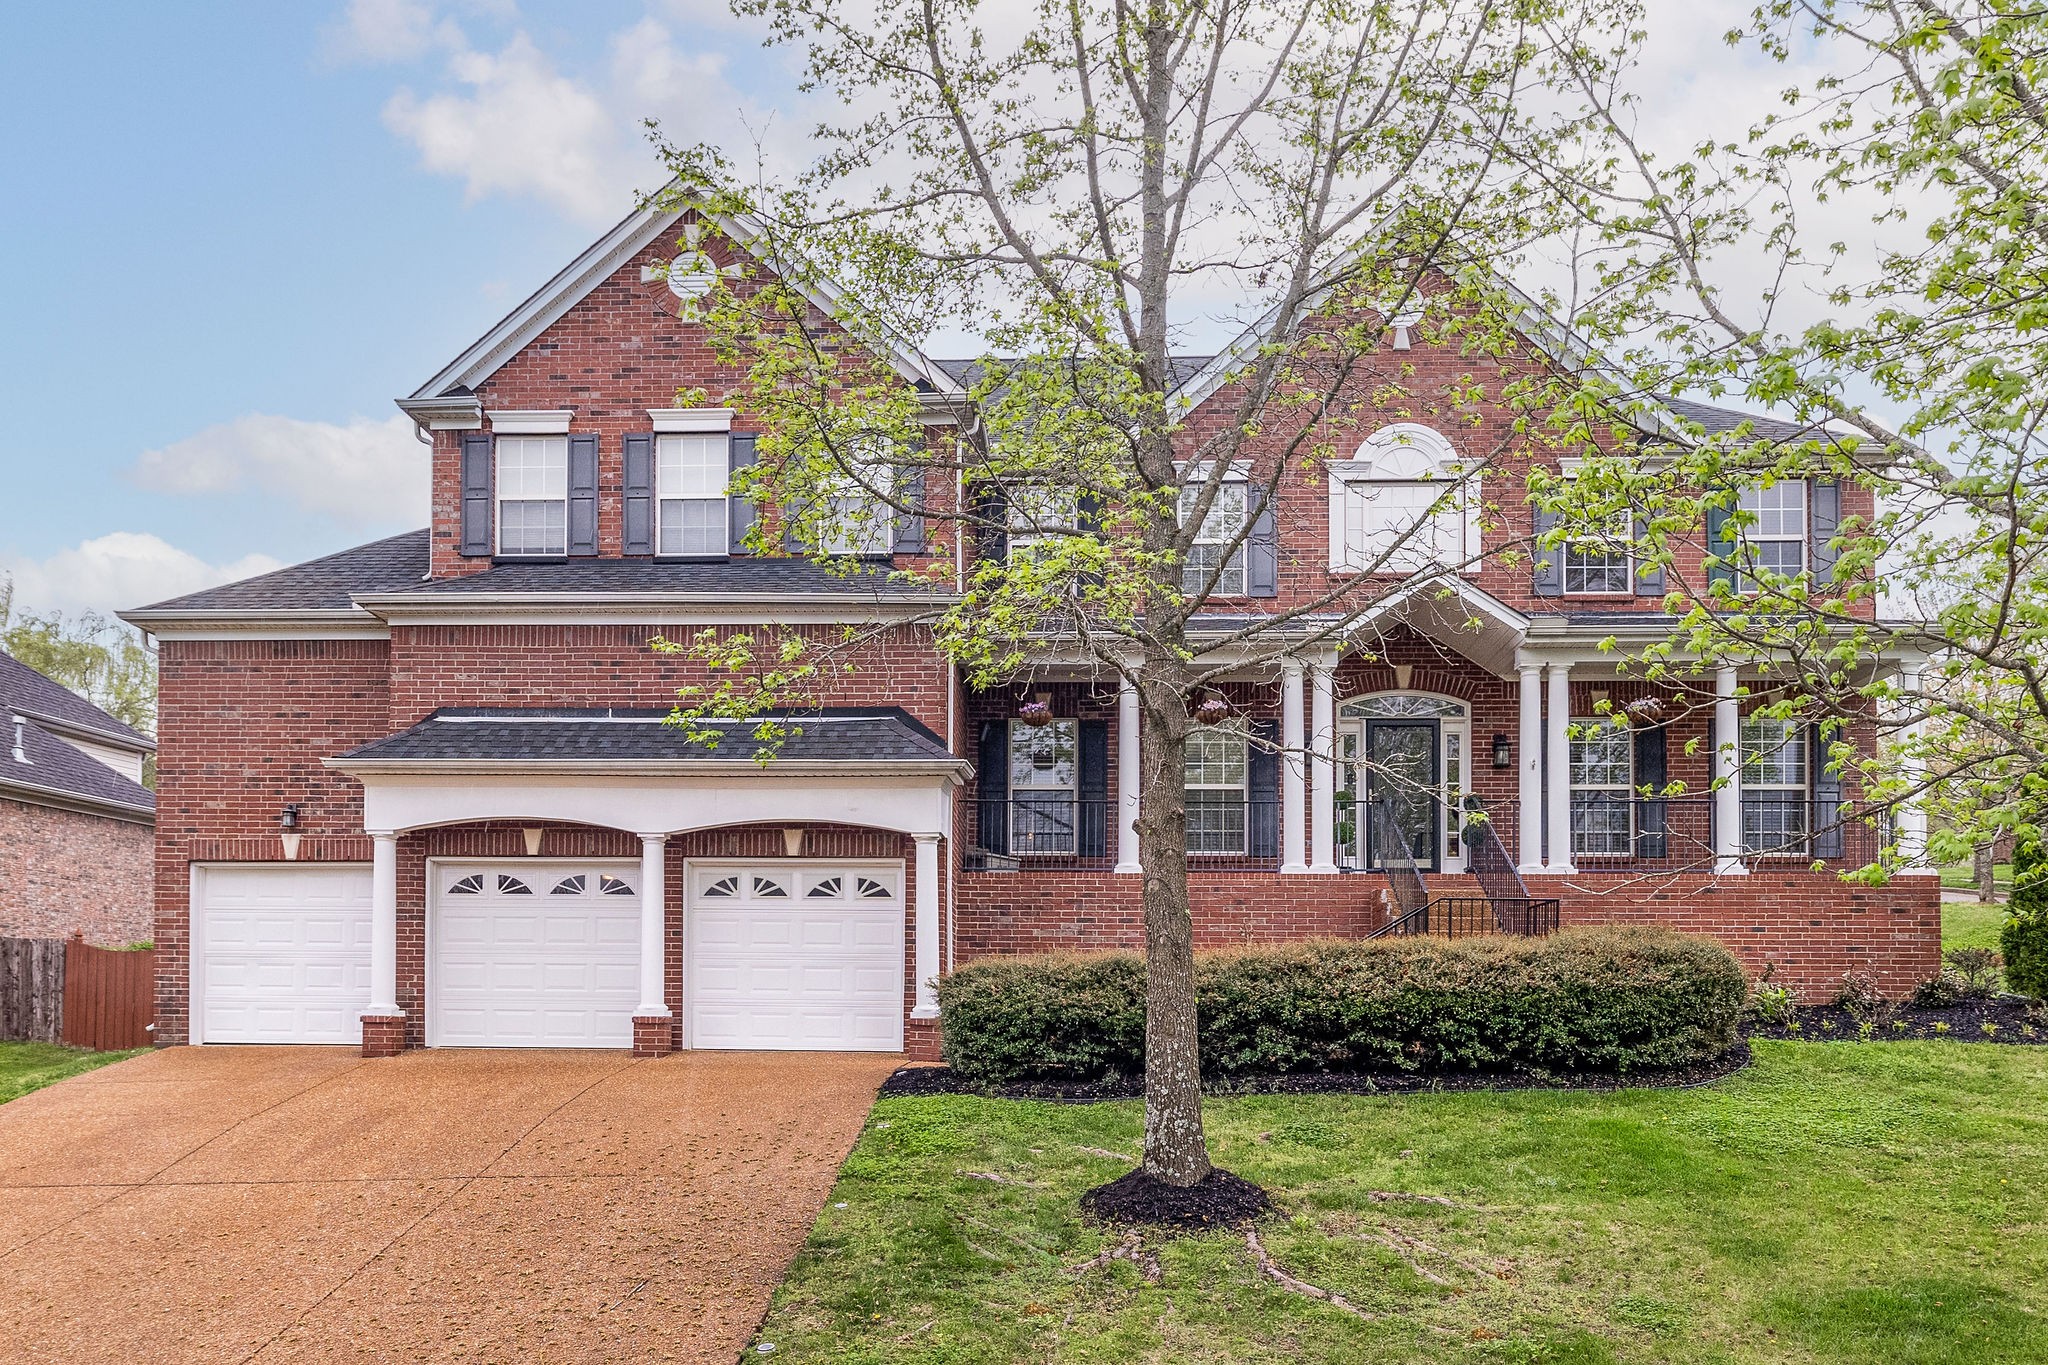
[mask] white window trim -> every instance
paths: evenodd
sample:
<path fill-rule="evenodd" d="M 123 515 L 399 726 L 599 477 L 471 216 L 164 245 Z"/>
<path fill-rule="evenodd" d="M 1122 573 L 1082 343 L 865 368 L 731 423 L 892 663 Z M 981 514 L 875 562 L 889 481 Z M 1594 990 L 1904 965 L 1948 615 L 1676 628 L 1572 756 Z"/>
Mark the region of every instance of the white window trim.
<path fill-rule="evenodd" d="M 735 410 L 730 408 L 646 409 L 653 431 L 659 434 L 713 434 L 730 431 Z"/>
<path fill-rule="evenodd" d="M 1622 834 L 1627 846 L 1621 849 L 1587 849 L 1579 846 L 1580 829 L 1572 830 L 1573 859 L 1627 858 L 1633 855 L 1635 843 L 1634 812 L 1635 780 L 1633 742 L 1631 738 L 1628 756 L 1628 781 L 1623 784 L 1592 784 L 1580 782 L 1572 771 L 1571 756 L 1567 753 L 1567 774 L 1569 791 L 1573 795 L 1583 792 L 1617 795 L 1627 802 L 1628 829 Z M 1573 733 L 1568 740 L 1568 750 L 1586 739 L 1583 732 L 1597 727 L 1629 733 L 1627 726 L 1614 716 L 1571 717 L 1569 724 Z"/>
<path fill-rule="evenodd" d="M 1758 592 L 1761 586 L 1754 575 L 1755 557 L 1747 551 L 1754 545 L 1791 543 L 1798 547 L 1798 567 L 1790 577 L 1811 572 L 1812 510 L 1811 486 L 1804 480 L 1785 479 L 1772 484 L 1768 490 L 1760 485 L 1738 491 L 1735 513 L 1747 516 L 1742 510 L 1742 498 L 1752 491 L 1759 493 L 1790 487 L 1798 489 L 1799 507 L 1799 526 L 1796 534 L 1759 535 L 1753 523 L 1736 527 L 1735 558 L 1736 587 L 1743 592 Z"/>
<path fill-rule="evenodd" d="M 1223 591 L 1221 587 L 1222 575 L 1218 575 L 1218 588 L 1209 594 L 1208 600 L 1244 598 L 1250 596 L 1249 553 L 1253 515 L 1248 486 L 1243 492 L 1244 535 L 1237 537 L 1237 546 L 1223 564 L 1226 575 L 1234 562 L 1243 581 L 1243 587 L 1237 592 Z M 1220 498 L 1227 487 L 1249 484 L 1248 477 L 1234 469 L 1226 472 L 1216 494 Z M 1206 480 L 1206 474 L 1199 478 L 1184 480 L 1181 486 L 1181 496 L 1200 491 Z M 1203 544 L 1224 544 L 1222 540 L 1206 542 L 1201 539 L 1201 528 L 1197 528 L 1195 539 L 1190 542 L 1190 548 Z M 1183 591 L 1187 592 L 1186 581 L 1188 566 L 1183 565 Z M 1214 515 L 1216 503 L 1212 501 L 1210 511 Z"/>
<path fill-rule="evenodd" d="M 1326 462 L 1330 492 L 1328 503 L 1329 570 L 1334 575 L 1359 575 L 1367 571 L 1352 565 L 1346 537 L 1345 503 L 1351 483 L 1422 484 L 1422 480 L 1393 480 L 1372 478 L 1373 463 L 1368 461 L 1334 460 Z M 1460 571 L 1464 576 L 1477 577 L 1482 566 L 1479 557 L 1481 546 L 1478 499 L 1461 495 L 1462 536 L 1466 549 L 1465 562 Z M 1446 484 L 1463 479 L 1467 473 L 1461 464 L 1446 469 Z M 1388 568 L 1381 573 L 1413 575 L 1427 572 L 1424 568 Z"/>
<path fill-rule="evenodd" d="M 505 495 L 501 464 L 503 448 L 494 440 L 491 455 L 492 477 L 492 541 L 494 558 L 533 560 L 552 560 L 565 557 L 568 553 L 570 484 L 567 427 L 560 432 L 504 432 L 495 434 L 518 435 L 558 435 L 562 436 L 563 478 L 563 492 L 561 498 L 509 498 Z M 506 550 L 502 542 L 505 523 L 504 509 L 507 501 L 560 503 L 563 510 L 564 540 L 562 550 Z"/>
<path fill-rule="evenodd" d="M 509 435 L 568 435 L 574 414 L 574 410 L 493 410 L 485 412 L 494 434 Z"/>
<path fill-rule="evenodd" d="M 1741 812 L 1741 841 L 1744 855 L 1805 857 L 1813 839 L 1812 819 L 1814 774 L 1810 732 L 1806 723 L 1785 718 L 1749 715 L 1738 720 L 1736 752 L 1744 808 Z M 1756 747 L 1744 743 L 1745 732 L 1752 726 L 1767 723 L 1776 726 L 1790 726 L 1789 745 L 1799 757 L 1800 783 L 1763 782 L 1752 777 L 1751 754 L 1757 752 Z M 1767 794 L 1796 803 L 1801 811 L 1799 840 L 1781 847 L 1759 849 L 1750 847 L 1747 803 L 1753 796 L 1760 798 Z M 1781 743 L 1771 746 L 1775 751 L 1787 746 Z"/>
<path fill-rule="evenodd" d="M 1189 780 L 1184 760 L 1183 787 L 1184 797 L 1196 793 L 1233 793 L 1236 798 L 1236 804 L 1241 813 L 1236 848 L 1193 849 L 1194 834 L 1190 830 L 1188 854 L 1194 857 L 1217 856 L 1239 856 L 1248 852 L 1251 831 L 1250 804 L 1251 752 L 1249 733 L 1240 727 L 1216 727 L 1199 736 L 1205 742 L 1215 736 L 1235 741 L 1239 751 L 1240 780 L 1236 784 L 1195 783 Z"/>
<path fill-rule="evenodd" d="M 1080 852 L 1080 720 L 1070 717 L 1060 717 L 1043 726 L 1028 727 L 1014 719 L 1008 722 L 1005 753 L 1007 790 L 1006 835 L 1013 857 L 1071 857 Z M 1019 784 L 1016 772 L 1017 746 L 1020 733 L 1042 730 L 1056 731 L 1061 726 L 1069 727 L 1074 755 L 1072 780 L 1064 784 Z M 1017 853 L 1018 833 L 1017 824 L 1022 810 L 1030 809 L 1033 797 L 1039 798 L 1038 803 L 1051 810 L 1064 801 L 1069 824 L 1068 838 L 1073 846 L 1063 849 L 1042 848 L 1023 853 Z M 1019 793 L 1025 793 L 1025 800 L 1020 802 Z"/>
<path fill-rule="evenodd" d="M 704 560 L 727 558 L 730 553 L 730 515 L 731 447 L 729 427 L 723 426 L 691 430 L 663 431 L 657 424 L 654 457 L 654 526 L 656 558 Z M 716 498 L 726 510 L 724 517 L 728 530 L 718 550 L 696 551 L 671 550 L 662 543 L 662 505 L 664 500 L 711 501 L 710 497 L 696 498 L 670 497 L 662 487 L 660 437 L 664 435 L 720 435 L 727 436 L 725 448 L 726 467 L 722 491 Z"/>

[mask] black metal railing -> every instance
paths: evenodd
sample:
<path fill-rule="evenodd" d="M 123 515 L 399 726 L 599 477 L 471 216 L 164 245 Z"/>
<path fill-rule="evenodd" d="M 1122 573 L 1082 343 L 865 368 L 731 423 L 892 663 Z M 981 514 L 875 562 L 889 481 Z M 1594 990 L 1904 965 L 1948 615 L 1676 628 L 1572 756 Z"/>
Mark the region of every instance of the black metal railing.
<path fill-rule="evenodd" d="M 1402 924 L 1427 913 L 1429 896 L 1416 859 L 1389 803 L 1383 799 L 1373 803 L 1370 836 L 1374 861 L 1387 877 L 1392 900 L 1397 913 L 1394 925 Z"/>
<path fill-rule="evenodd" d="M 1654 797 L 1625 793 L 1580 790 L 1572 794 L 1572 862 L 1581 873 L 1707 870 L 1716 862 L 1716 799 L 1710 795 Z M 1882 822 L 1856 815 L 1846 803 L 1795 793 L 1750 790 L 1741 793 L 1743 861 L 1840 862 L 1856 867 L 1875 860 L 1890 837 Z"/>
<path fill-rule="evenodd" d="M 1036 868 L 1087 868 L 1112 866 L 1117 853 L 1116 800 L 1076 798 L 1062 793 L 1017 793 L 1007 798 L 973 802 L 971 844 L 966 857 L 967 871 L 1015 871 Z M 1278 867 L 1281 804 L 1276 800 L 1250 800 L 1192 792 L 1186 799 L 1187 849 L 1191 868 L 1213 870 Z"/>

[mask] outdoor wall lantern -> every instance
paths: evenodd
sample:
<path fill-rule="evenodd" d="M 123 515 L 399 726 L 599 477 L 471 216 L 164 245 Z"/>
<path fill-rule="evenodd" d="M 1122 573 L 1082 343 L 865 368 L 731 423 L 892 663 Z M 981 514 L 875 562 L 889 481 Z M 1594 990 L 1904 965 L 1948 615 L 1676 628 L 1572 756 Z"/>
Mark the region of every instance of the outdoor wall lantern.
<path fill-rule="evenodd" d="M 1495 769 L 1506 769 L 1512 766 L 1512 753 L 1509 739 L 1506 734 L 1497 732 L 1492 738 L 1492 764 Z"/>
<path fill-rule="evenodd" d="M 290 831 L 298 828 L 301 807 L 297 804 L 286 804 L 281 810 L 279 826 L 281 830 Z"/>

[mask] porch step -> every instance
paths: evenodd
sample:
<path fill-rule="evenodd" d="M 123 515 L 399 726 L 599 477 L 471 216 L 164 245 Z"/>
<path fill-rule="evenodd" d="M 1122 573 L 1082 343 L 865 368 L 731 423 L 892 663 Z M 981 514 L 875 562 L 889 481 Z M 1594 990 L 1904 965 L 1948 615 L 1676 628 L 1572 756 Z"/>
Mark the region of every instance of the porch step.
<path fill-rule="evenodd" d="M 1464 873 L 1443 873 L 1432 872 L 1423 874 L 1425 886 L 1431 900 L 1443 897 L 1467 897 L 1486 898 L 1486 893 L 1475 875 Z"/>

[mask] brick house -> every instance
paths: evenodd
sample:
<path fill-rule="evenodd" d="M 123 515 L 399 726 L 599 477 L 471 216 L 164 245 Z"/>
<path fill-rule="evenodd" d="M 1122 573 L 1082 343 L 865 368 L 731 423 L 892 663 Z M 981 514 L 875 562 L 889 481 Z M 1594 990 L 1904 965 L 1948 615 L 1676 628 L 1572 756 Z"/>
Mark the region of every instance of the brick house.
<path fill-rule="evenodd" d="M 727 493 L 729 472 L 755 456 L 749 413 L 674 406 L 678 390 L 729 391 L 691 296 L 747 250 L 744 224 L 688 232 L 675 211 L 630 216 L 398 406 L 418 422 L 433 475 L 428 528 L 127 614 L 162 650 L 156 887 L 160 1042 L 357 1041 L 370 1053 L 441 1044 L 936 1050 L 934 978 L 984 953 L 1135 945 L 1140 935 L 1132 692 L 1050 652 L 1028 684 L 981 696 L 931 647 L 928 590 L 875 574 L 841 577 L 798 557 L 747 554 L 740 539 L 758 510 Z M 1662 637 L 1661 590 L 1622 551 L 1487 561 L 1443 592 L 1396 594 L 1357 629 L 1358 653 L 1321 645 L 1226 684 L 1236 722 L 1198 736 L 1188 764 L 1197 937 L 1208 944 L 1371 932 L 1389 919 L 1379 841 L 1406 851 L 1434 894 L 1475 890 L 1461 812 L 1478 802 L 1531 897 L 1557 900 L 1563 922 L 1649 921 L 1709 933 L 1812 995 L 1856 967 L 1901 994 L 1936 966 L 1939 894 L 1928 877 L 1867 889 L 1835 876 L 1866 853 L 1809 734 L 1746 716 L 1772 670 L 1718 672 L 1711 705 L 1658 715 L 1656 690 L 1619 676 L 1603 639 Z M 1416 420 L 1373 431 L 1323 479 L 1286 481 L 1217 585 L 1221 617 L 1291 606 L 1325 590 L 1431 475 L 1456 464 L 1466 429 Z M 695 746 L 660 720 L 702 666 L 648 646 L 718 624 L 830 631 L 848 621 L 872 627 L 854 670 L 834 674 L 782 754 L 756 764 L 748 740 Z M 1833 484 L 1782 485 L 1758 505 L 1781 563 L 1824 569 L 1830 530 L 1867 492 Z M 967 367 L 907 353 L 886 357 L 923 396 L 936 440 L 949 437 Z M 966 555 L 904 517 L 859 552 L 878 561 L 958 570 Z M 1232 356 L 1188 358 L 1180 394 L 1197 431 L 1231 400 Z M 1486 489 L 1525 542 L 1532 517 L 1512 468 Z M 1635 789 L 1673 779 L 1705 794 L 1708 767 L 1743 759 L 1718 793 L 1647 800 Z M 1451 512 L 1430 533 L 1445 552 L 1481 547 L 1478 519 Z M 1450 378 L 1468 362 L 1415 347 L 1388 361 Z M 1647 722 L 1574 737 L 1603 698 Z M 1405 778 L 1406 800 L 1360 789 L 1361 758 Z M 1683 414 L 1714 430 L 1744 415 L 1690 405 Z M 1050 724 L 1019 719 L 1025 700 L 1046 702 Z"/>
<path fill-rule="evenodd" d="M 0 937 L 66 938 L 78 933 L 91 943 L 118 947 L 150 939 L 153 931 L 152 883 L 154 795 L 142 785 L 144 764 L 155 743 L 82 697 L 0 651 L 0 933 Z"/>

